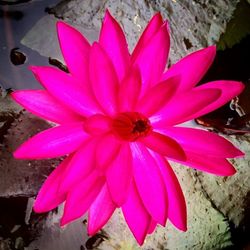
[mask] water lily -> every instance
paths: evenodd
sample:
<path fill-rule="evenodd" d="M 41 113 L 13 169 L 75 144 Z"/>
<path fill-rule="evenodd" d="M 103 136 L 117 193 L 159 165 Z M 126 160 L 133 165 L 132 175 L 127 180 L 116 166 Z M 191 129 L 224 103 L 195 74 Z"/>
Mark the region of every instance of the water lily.
<path fill-rule="evenodd" d="M 65 201 L 61 225 L 64 225 L 88 213 L 88 234 L 93 235 L 106 224 L 116 208 L 120 208 L 129 227 L 139 244 L 143 244 L 146 235 L 152 233 L 158 224 L 165 226 L 168 218 L 178 229 L 185 231 L 187 227 L 186 208 L 184 197 L 179 183 L 167 160 L 172 160 L 196 169 L 219 175 L 226 176 L 234 174 L 236 169 L 226 159 L 242 156 L 242 152 L 225 139 L 216 134 L 199 129 L 176 126 L 216 109 L 229 101 L 243 90 L 243 84 L 239 82 L 222 80 L 207 83 L 201 86 L 196 85 L 211 65 L 217 49 L 213 46 L 194 52 L 167 69 L 166 68 L 170 45 L 168 22 L 164 21 L 159 13 L 154 16 L 145 29 L 132 53 L 129 52 L 124 32 L 107 10 L 101 30 L 99 40 L 91 45 L 76 29 L 61 21 L 57 23 L 58 38 L 63 56 L 70 73 L 66 73 L 56 68 L 45 66 L 32 66 L 31 70 L 44 88 L 43 90 L 22 90 L 13 92 L 12 97 L 25 108 L 36 115 L 57 124 L 58 125 L 39 133 L 22 144 L 14 153 L 15 157 L 21 159 L 40 159 L 67 156 L 62 162 L 49 176 L 38 193 L 33 209 L 39 213 L 50 211 Z"/>

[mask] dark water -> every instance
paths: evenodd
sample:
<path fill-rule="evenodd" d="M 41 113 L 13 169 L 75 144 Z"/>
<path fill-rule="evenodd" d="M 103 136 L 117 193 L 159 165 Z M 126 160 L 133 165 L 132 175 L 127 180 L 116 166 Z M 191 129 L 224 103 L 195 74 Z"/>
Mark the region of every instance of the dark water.
<path fill-rule="evenodd" d="M 0 1 L 0 85 L 5 88 L 21 89 L 26 88 L 39 88 L 40 86 L 33 77 L 30 71 L 27 69 L 29 65 L 48 65 L 48 58 L 43 57 L 34 51 L 21 44 L 21 40 L 25 35 L 34 25 L 38 20 L 48 14 L 46 10 L 61 1 L 57 0 L 51 0 L 15 1 Z M 26 58 L 24 63 L 22 63 L 22 55 Z M 13 54 L 13 48 L 17 55 Z"/>

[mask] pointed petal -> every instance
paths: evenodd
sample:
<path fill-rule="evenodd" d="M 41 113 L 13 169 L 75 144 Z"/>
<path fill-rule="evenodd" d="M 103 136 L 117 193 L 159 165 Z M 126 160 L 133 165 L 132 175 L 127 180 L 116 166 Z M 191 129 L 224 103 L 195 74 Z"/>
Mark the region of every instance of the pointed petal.
<path fill-rule="evenodd" d="M 118 100 L 117 99 L 117 92 L 119 91 L 119 87 L 117 75 L 111 60 L 103 49 L 99 44 L 95 42 L 92 47 L 90 55 L 90 63 L 89 67 L 91 80 L 94 93 L 99 103 L 106 113 L 110 114 L 114 114 L 117 109 Z"/>
<path fill-rule="evenodd" d="M 141 86 L 141 78 L 140 71 L 138 67 L 132 67 L 129 74 L 124 78 L 120 85 L 119 96 L 119 108 L 120 112 L 124 112 L 133 111 L 137 102 L 138 98 L 140 94 Z"/>
<path fill-rule="evenodd" d="M 92 135 L 100 135 L 104 133 L 110 132 L 111 127 L 110 126 L 111 122 L 112 122 L 110 117 L 100 114 L 95 114 L 86 119 L 85 124 L 84 122 L 84 127 L 87 132 Z"/>
<path fill-rule="evenodd" d="M 94 170 L 95 166 L 95 152 L 97 141 L 98 140 L 90 139 L 85 142 L 75 153 L 72 158 L 66 170 L 65 171 L 65 175 L 62 181 L 61 182 L 60 189 L 63 190 L 67 191 L 72 187 L 81 181 L 84 181 L 85 176 L 86 177 Z"/>
<path fill-rule="evenodd" d="M 119 151 L 121 144 L 115 137 L 115 136 L 111 134 L 107 134 L 100 138 L 100 139 L 97 145 L 96 152 L 96 166 L 100 171 L 104 171 L 115 158 Z"/>
<path fill-rule="evenodd" d="M 148 231 L 148 232 L 146 233 L 151 234 L 155 231 L 157 224 L 152 218 L 149 226 Z"/>
<path fill-rule="evenodd" d="M 154 128 L 163 128 L 167 126 L 175 125 L 186 121 L 190 119 L 193 119 L 193 115 L 203 108 L 219 98 L 221 91 L 218 89 L 210 89 L 200 90 L 194 89 L 190 91 L 180 94 L 173 99 L 162 109 L 150 118 L 151 123 L 152 123 Z"/>
<path fill-rule="evenodd" d="M 57 29 L 58 37 L 61 49 L 64 59 L 71 74 L 79 80 L 79 82 L 86 82 L 86 79 L 88 79 L 88 62 L 89 58 L 90 46 L 87 40 L 83 37 L 81 33 L 71 26 L 61 21 L 57 21 Z"/>
<path fill-rule="evenodd" d="M 43 118 L 60 124 L 62 123 L 66 123 L 80 121 L 81 117 L 64 106 L 60 104 L 45 90 L 19 90 L 11 93 L 12 98 L 26 109 L 32 113 L 38 116 Z"/>
<path fill-rule="evenodd" d="M 63 226 L 76 219 L 77 219 L 83 215 L 84 215 L 96 198 L 104 184 L 104 178 L 99 176 L 98 172 L 93 172 L 92 174 L 88 176 L 85 180 L 81 182 L 71 190 L 70 191 L 67 195 L 63 216 L 61 220 L 61 226 Z"/>
<path fill-rule="evenodd" d="M 164 226 L 166 222 L 167 218 L 168 205 L 167 204 L 167 195 L 162 177 L 157 165 L 155 161 L 146 148 L 142 145 L 138 143 L 131 143 L 131 149 L 133 157 L 133 165 L 135 182 L 141 198 L 145 207 L 154 220 Z"/>
<path fill-rule="evenodd" d="M 149 215 L 142 202 L 136 187 L 134 183 L 132 181 L 132 183 L 129 195 L 127 200 L 124 205 L 123 203 L 122 210 L 123 214 L 128 226 L 136 239 L 139 245 L 142 245 L 144 241 L 148 231 L 148 228 L 150 224 L 151 218 Z"/>
<path fill-rule="evenodd" d="M 107 182 L 110 193 L 115 204 L 119 207 L 126 201 L 131 183 L 132 179 L 132 161 L 130 148 L 128 143 L 127 143 L 123 145 L 122 145 L 118 154 L 107 170 L 106 175 Z"/>
<path fill-rule="evenodd" d="M 163 20 L 161 15 L 160 13 L 156 13 L 152 18 L 143 32 L 136 46 L 133 51 L 132 55 L 132 59 L 134 62 L 136 58 L 137 58 L 141 51 L 147 44 L 152 37 L 154 35 L 155 35 L 160 28 L 163 24 Z"/>
<path fill-rule="evenodd" d="M 182 148 L 178 143 L 177 141 L 169 137 L 159 133 L 155 132 L 151 132 L 149 135 L 139 140 L 143 143 L 143 144 L 152 150 L 157 152 L 158 153 L 167 157 L 173 159 L 185 160 L 186 158 L 185 153 Z"/>
<path fill-rule="evenodd" d="M 105 16 L 103 22 L 102 28 L 101 29 L 99 41 L 102 46 L 105 50 L 112 62 L 116 71 L 118 77 L 120 81 L 123 79 L 128 69 L 130 61 L 130 57 L 128 49 L 128 47 L 125 36 L 120 26 L 116 20 L 112 17 L 108 10 L 106 10 Z"/>
<path fill-rule="evenodd" d="M 225 104 L 238 95 L 244 90 L 244 84 L 240 82 L 234 81 L 228 81 L 224 80 L 222 81 L 215 81 L 204 84 L 196 88 L 197 89 L 213 89 L 213 88 L 222 90 L 221 91 L 221 96 L 215 101 L 206 106 L 201 110 L 194 115 L 194 117 L 198 117 L 208 113 L 220 107 Z"/>
<path fill-rule="evenodd" d="M 194 52 L 185 57 L 175 64 L 168 69 L 164 74 L 162 80 L 165 80 L 171 77 L 176 75 L 180 75 L 181 77 L 181 83 L 179 89 L 181 91 L 185 91 L 190 89 L 196 85 L 202 78 L 205 74 L 211 65 L 215 57 L 216 53 L 216 47 L 214 46 L 210 46 L 210 47 Z"/>
<path fill-rule="evenodd" d="M 136 59 L 132 63 L 139 66 L 141 72 L 142 80 L 142 96 L 148 88 L 159 81 L 163 72 L 165 68 L 168 57 L 170 45 L 170 40 L 168 31 L 167 27 L 167 23 L 165 23 L 150 40 L 144 48 L 140 52 Z"/>
<path fill-rule="evenodd" d="M 46 88 L 49 93 L 53 97 L 61 103 L 71 109 L 80 114 L 84 116 L 88 116 L 95 113 L 98 113 L 99 109 L 96 104 L 89 96 L 87 92 L 83 90 L 83 87 L 79 85 L 78 80 L 74 78 L 68 74 L 55 68 L 50 67 L 46 66 L 32 66 L 30 68 L 36 77 L 39 82 Z"/>
<path fill-rule="evenodd" d="M 59 187 L 62 179 L 64 175 L 64 172 L 67 167 L 67 166 L 71 159 L 71 156 L 69 156 L 50 174 L 42 186 L 36 198 L 33 208 L 36 213 L 42 213 L 47 212 L 55 208 L 63 202 L 66 198 L 66 193 L 59 190 Z"/>
<path fill-rule="evenodd" d="M 51 128 L 41 132 L 31 138 L 22 144 L 14 153 L 14 157 L 20 159 L 37 159 L 52 158 L 62 156 L 73 152 L 78 149 L 79 146 L 87 139 L 88 135 L 84 132 L 82 123 L 77 123 L 75 124 L 63 125 Z"/>
<path fill-rule="evenodd" d="M 219 158 L 208 156 L 204 157 L 204 154 L 197 154 L 193 152 L 191 152 L 185 151 L 187 156 L 187 160 L 183 162 L 179 161 L 177 161 L 192 168 L 210 173 L 220 176 L 230 176 L 236 173 L 236 171 L 232 165 L 232 164 L 227 161 L 227 160 L 223 158 Z"/>
<path fill-rule="evenodd" d="M 245 154 L 235 147 L 232 143 L 220 136 L 214 133 L 199 129 L 188 128 L 182 127 L 172 127 L 162 131 L 166 135 L 176 140 L 180 145 L 184 147 L 189 151 L 202 154 L 204 152 L 208 155 L 215 157 L 232 158 L 242 156 Z"/>
<path fill-rule="evenodd" d="M 166 187 L 168 198 L 169 205 L 168 210 L 168 217 L 171 222 L 172 222 L 174 226 L 183 231 L 187 231 L 187 210 L 184 196 L 181 187 L 175 174 L 168 162 L 162 157 L 158 155 L 154 152 L 153 155 L 156 160 L 160 170 Z"/>
<path fill-rule="evenodd" d="M 180 82 L 180 78 L 178 77 L 172 77 L 165 81 L 161 82 L 149 89 L 143 97 L 138 102 L 136 110 L 137 110 L 146 116 L 150 116 L 161 109 L 162 108 L 168 103 L 173 96 L 178 87 L 178 83 Z"/>
<path fill-rule="evenodd" d="M 111 196 L 108 189 L 107 185 L 105 184 L 95 200 L 90 207 L 88 215 L 88 234 L 90 235 L 94 235 L 105 225 L 112 215 L 116 208 L 116 206 L 112 200 Z"/>

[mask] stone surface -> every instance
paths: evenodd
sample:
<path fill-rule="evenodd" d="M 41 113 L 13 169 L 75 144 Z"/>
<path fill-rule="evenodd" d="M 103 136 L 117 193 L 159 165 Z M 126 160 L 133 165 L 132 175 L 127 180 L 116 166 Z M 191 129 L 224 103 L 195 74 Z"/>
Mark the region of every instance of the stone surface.
<path fill-rule="evenodd" d="M 92 30 L 99 30 L 101 26 L 101 21 L 104 15 L 105 9 L 109 9 L 110 11 L 123 27 L 127 38 L 130 50 L 132 50 L 144 28 L 150 19 L 155 13 L 160 11 L 164 17 L 169 21 L 171 32 L 171 40 L 170 63 L 173 63 L 190 52 L 209 45 L 213 44 L 218 41 L 220 36 L 225 30 L 227 22 L 229 21 L 239 0 L 226 0 L 212 1 L 202 0 L 198 1 L 196 0 L 188 1 L 190 0 L 179 1 L 175 0 L 163 1 L 160 0 L 152 1 L 145 0 L 141 1 L 127 0 L 129 1 L 117 0 L 92 1 L 90 0 L 72 0 L 70 1 L 63 1 L 55 7 L 52 11 L 58 18 L 62 18 L 66 21 L 83 29 Z"/>
<path fill-rule="evenodd" d="M 153 249 L 169 249 L 173 250 L 186 249 L 192 249 L 196 250 L 205 249 L 222 249 L 231 245 L 232 243 L 230 238 L 231 236 L 228 223 L 222 214 L 211 206 L 210 202 L 199 187 L 197 187 L 197 179 L 193 177 L 194 170 L 187 169 L 186 167 L 175 164 L 172 165 L 177 175 L 183 190 L 187 204 L 188 218 L 188 228 L 187 232 L 182 232 L 176 229 L 168 221 L 166 229 L 158 226 L 156 231 L 146 239 L 144 245 L 140 248 L 136 243 L 128 229 L 120 212 L 115 213 L 111 220 L 104 229 L 110 239 L 110 240 L 103 242 L 98 249 L 112 250 L 119 249 L 142 249 L 146 250 Z"/>
<path fill-rule="evenodd" d="M 54 249 L 67 250 L 72 249 L 81 250 L 81 246 L 84 246 L 87 237 L 86 228 L 81 219 L 76 221 L 72 223 L 66 227 L 62 228 L 60 226 L 60 220 L 63 210 L 61 206 L 59 209 L 50 213 L 43 222 L 43 228 L 40 233 L 41 233 L 40 237 L 33 241 L 27 248 L 27 250 L 32 250 L 36 249 L 43 250 L 56 250 Z"/>
<path fill-rule="evenodd" d="M 226 216 L 238 227 L 244 218 L 244 210 L 249 210 L 249 204 L 243 202 L 249 200 L 250 196 L 250 136 L 244 135 L 246 136 L 232 136 L 228 137 L 237 147 L 242 148 L 245 153 L 245 157 L 238 159 L 232 159 L 231 162 L 236 166 L 237 172 L 234 176 L 221 178 L 216 176 L 206 174 L 202 172 L 197 172 L 197 176 L 202 185 L 204 189 L 212 200 L 216 207 Z"/>
<path fill-rule="evenodd" d="M 74 26 L 82 32 L 90 42 L 97 40 L 105 9 L 109 9 L 112 14 L 119 21 L 125 32 L 130 50 L 132 50 L 144 28 L 150 19 L 156 12 L 160 11 L 164 17 L 169 21 L 171 32 L 171 42 L 170 59 L 169 64 L 172 64 L 188 53 L 215 43 L 219 40 L 220 35 L 225 31 L 227 23 L 232 16 L 236 6 L 239 0 L 199 1 L 177 1 L 173 0 L 165 1 L 137 1 L 107 0 L 103 1 L 81 0 L 73 0 L 69 1 L 63 1 L 50 11 L 57 17 L 66 21 Z M 63 60 L 60 54 L 55 31 L 55 25 L 56 19 L 52 16 L 46 16 L 39 20 L 35 26 L 26 34 L 22 40 L 22 44 L 37 51 L 42 55 L 48 57 L 54 57 Z"/>
<path fill-rule="evenodd" d="M 53 167 L 57 166 L 59 160 L 48 160 L 36 161 L 18 160 L 14 159 L 12 154 L 17 147 L 28 138 L 40 131 L 50 127 L 51 125 L 44 121 L 23 110 L 8 97 L 0 99 L 0 144 L 0 177 L 1 175 L 0 184 L 0 197 L 23 196 L 30 197 L 35 195 L 48 174 L 52 171 Z"/>

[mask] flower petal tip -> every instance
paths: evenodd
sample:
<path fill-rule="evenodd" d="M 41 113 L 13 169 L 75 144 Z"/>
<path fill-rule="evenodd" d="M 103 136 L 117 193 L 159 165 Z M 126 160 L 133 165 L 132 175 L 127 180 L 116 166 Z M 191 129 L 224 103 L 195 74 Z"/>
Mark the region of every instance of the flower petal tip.
<path fill-rule="evenodd" d="M 212 61 L 213 61 L 213 60 L 216 55 L 217 48 L 216 45 L 212 45 L 202 50 L 205 52 L 204 58 L 206 56 L 210 57 Z"/>
<path fill-rule="evenodd" d="M 39 71 L 39 67 L 37 66 L 32 66 L 34 65 L 30 66 L 29 65 L 28 69 L 31 70 L 34 75 L 37 76 L 37 75 Z"/>
<path fill-rule="evenodd" d="M 24 148 L 22 145 L 16 149 L 17 150 L 13 152 L 13 155 L 15 159 L 23 159 L 21 160 L 35 159 L 36 157 L 37 156 L 33 157 L 32 157 L 30 153 L 31 153 L 31 149 L 29 146 L 28 148 L 24 146 Z M 25 144 L 26 143 L 22 144 L 25 145 Z"/>
<path fill-rule="evenodd" d="M 234 82 L 238 84 L 239 92 L 241 93 L 245 88 L 245 84 L 242 82 Z"/>
<path fill-rule="evenodd" d="M 13 154 L 14 158 L 19 159 L 25 159 L 26 157 L 25 153 L 23 152 L 22 151 L 19 147 Z"/>
<path fill-rule="evenodd" d="M 68 23 L 61 21 L 57 21 L 56 25 L 57 33 L 60 37 L 61 34 L 63 34 L 63 32 L 68 30 L 69 31 L 73 29 L 75 29 L 68 24 Z"/>
<path fill-rule="evenodd" d="M 70 222 L 67 218 L 63 217 L 62 218 L 60 221 L 60 227 L 63 227 Z"/>
<path fill-rule="evenodd" d="M 184 225 L 178 229 L 182 230 L 180 231 L 186 232 L 187 230 L 187 225 Z"/>
<path fill-rule="evenodd" d="M 42 210 L 44 209 L 42 209 L 37 206 L 33 206 L 33 211 L 36 213 L 44 213 L 46 212 Z"/>
<path fill-rule="evenodd" d="M 216 52 L 217 46 L 216 45 L 212 45 L 207 48 L 214 52 Z"/>
<path fill-rule="evenodd" d="M 245 156 L 245 153 L 240 150 L 236 148 L 236 150 L 234 158 L 241 158 Z"/>
<path fill-rule="evenodd" d="M 67 27 L 70 26 L 66 23 L 62 21 L 57 21 L 56 24 L 57 30 L 63 28 L 63 27 Z"/>
<path fill-rule="evenodd" d="M 112 15 L 111 14 L 109 10 L 107 9 L 106 8 L 104 19 L 103 17 L 103 21 L 102 25 L 112 25 L 112 24 L 116 25 L 116 21 Z"/>
<path fill-rule="evenodd" d="M 17 101 L 17 95 L 18 91 L 14 91 L 10 93 L 10 97 L 14 100 Z"/>
<path fill-rule="evenodd" d="M 95 229 L 89 227 L 89 223 L 88 225 L 87 230 L 88 237 L 89 235 L 90 237 L 96 234 L 97 232 L 97 230 L 93 230 Z"/>
<path fill-rule="evenodd" d="M 46 209 L 45 205 L 44 207 L 43 205 L 40 201 L 39 203 L 37 199 L 36 199 L 33 205 L 33 211 L 36 213 L 45 213 L 49 211 L 51 209 Z"/>
<path fill-rule="evenodd" d="M 232 176 L 237 173 L 237 171 L 232 165 L 232 169 L 229 171 L 228 172 L 225 176 Z"/>
<path fill-rule="evenodd" d="M 112 18 L 112 16 L 109 10 L 107 8 L 105 11 L 104 21 L 108 19 L 108 18 Z"/>

